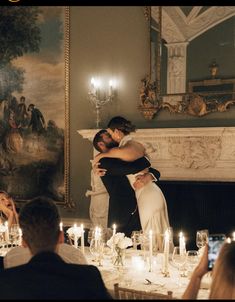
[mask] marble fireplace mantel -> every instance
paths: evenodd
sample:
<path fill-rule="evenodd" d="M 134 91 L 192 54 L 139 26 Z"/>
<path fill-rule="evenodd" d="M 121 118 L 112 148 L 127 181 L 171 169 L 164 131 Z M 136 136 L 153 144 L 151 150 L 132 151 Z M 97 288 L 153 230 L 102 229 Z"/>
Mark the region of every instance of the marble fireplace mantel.
<path fill-rule="evenodd" d="M 202 127 L 198 128 L 163 128 L 139 129 L 131 135 L 145 145 L 153 167 L 158 169 L 161 173 L 161 180 L 178 181 L 185 180 L 192 181 L 222 181 L 231 182 L 235 181 L 235 127 Z M 92 141 L 94 136 L 98 129 L 84 129 L 77 131 L 81 136 Z"/>

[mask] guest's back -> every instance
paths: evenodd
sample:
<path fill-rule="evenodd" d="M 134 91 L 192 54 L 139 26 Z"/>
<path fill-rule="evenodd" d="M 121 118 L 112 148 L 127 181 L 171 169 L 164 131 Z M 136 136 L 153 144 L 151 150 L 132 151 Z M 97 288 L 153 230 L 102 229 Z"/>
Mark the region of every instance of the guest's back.
<path fill-rule="evenodd" d="M 0 299 L 26 299 L 30 300 L 43 299 L 103 299 L 111 299 L 105 287 L 99 271 L 95 266 L 89 265 L 81 265 L 65 263 L 60 256 L 52 252 L 43 252 L 36 255 L 26 264 L 4 270 L 0 272 Z"/>
<path fill-rule="evenodd" d="M 3 259 L 3 266 L 5 269 L 17 266 L 28 263 L 32 256 L 29 249 L 25 247 L 19 246 L 13 248 L 8 251 Z M 65 243 L 60 243 L 57 248 L 56 252 L 66 263 L 81 264 L 88 264 L 87 260 L 83 253 L 78 249 L 77 249 L 73 246 L 69 245 Z M 0 263 L 1 265 L 1 260 Z"/>
<path fill-rule="evenodd" d="M 42 197 L 38 197 L 27 203 L 21 208 L 19 218 L 19 223 L 22 230 L 22 245 L 28 248 L 33 256 L 30 261 L 25 264 L 0 271 L 0 300 L 5 299 L 30 300 L 49 299 L 53 300 L 60 299 L 67 300 L 76 299 L 97 299 L 106 300 L 111 298 L 105 286 L 99 271 L 95 266 L 86 265 L 79 265 L 67 263 L 56 253 L 60 244 L 64 243 L 64 233 L 60 230 L 59 226 L 61 219 L 58 209 L 52 200 Z"/>

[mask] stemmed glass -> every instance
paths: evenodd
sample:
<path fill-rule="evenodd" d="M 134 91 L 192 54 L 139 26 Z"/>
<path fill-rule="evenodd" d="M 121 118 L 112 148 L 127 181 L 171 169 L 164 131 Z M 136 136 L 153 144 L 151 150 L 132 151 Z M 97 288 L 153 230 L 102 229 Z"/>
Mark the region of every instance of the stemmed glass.
<path fill-rule="evenodd" d="M 179 273 L 178 286 L 182 286 L 181 279 L 181 275 L 182 277 L 181 271 L 185 264 L 187 259 L 187 255 L 186 250 L 180 250 L 179 246 L 175 246 L 173 251 L 172 258 L 173 263 L 177 266 Z"/>
<path fill-rule="evenodd" d="M 5 251 L 4 247 L 7 246 L 7 242 L 5 240 L 5 227 L 0 224 L 0 256 L 4 256 L 5 255 Z"/>
<path fill-rule="evenodd" d="M 131 238 L 133 243 L 133 247 L 136 251 L 137 250 L 137 246 L 141 244 L 141 238 L 143 235 L 143 231 L 133 231 L 131 235 Z"/>
<path fill-rule="evenodd" d="M 20 234 L 19 225 L 17 224 L 12 224 L 10 228 L 9 229 L 9 239 L 11 246 L 15 246 L 19 244 L 19 240 Z"/>
<path fill-rule="evenodd" d="M 95 228 L 90 228 L 88 232 L 87 242 L 90 244 L 91 240 L 95 238 L 95 232 L 96 234 Z M 100 237 L 103 239 L 101 240 L 105 240 L 105 239 L 107 235 L 106 233 L 101 230 Z"/>
<path fill-rule="evenodd" d="M 91 228 L 88 232 L 88 236 L 87 241 L 90 245 L 92 239 L 94 239 L 95 233 L 95 229 Z"/>
<path fill-rule="evenodd" d="M 103 242 L 102 245 L 102 249 L 101 247 L 102 253 L 102 259 L 103 259 L 111 263 L 112 262 L 113 252 L 112 248 L 107 245 L 107 242 Z"/>
<path fill-rule="evenodd" d="M 91 253 L 94 257 L 94 259 L 92 261 L 98 262 L 98 266 L 102 266 L 101 261 L 103 249 L 103 241 L 100 239 L 98 239 L 92 238 L 90 242 L 90 246 L 89 248 Z"/>
<path fill-rule="evenodd" d="M 194 250 L 191 250 L 187 251 L 187 265 L 189 269 L 190 272 L 192 272 L 195 268 L 197 265 L 199 261 L 199 255 L 198 251 Z"/>
<path fill-rule="evenodd" d="M 140 238 L 141 249 L 143 252 L 143 256 L 145 261 L 147 260 L 147 256 L 149 253 L 149 236 L 145 233 L 143 233 Z"/>
<path fill-rule="evenodd" d="M 202 248 L 208 243 L 208 239 L 209 233 L 207 229 L 201 229 L 203 230 L 198 230 L 196 234 L 196 244 L 199 250 L 199 255 L 203 254 L 202 253 Z"/>

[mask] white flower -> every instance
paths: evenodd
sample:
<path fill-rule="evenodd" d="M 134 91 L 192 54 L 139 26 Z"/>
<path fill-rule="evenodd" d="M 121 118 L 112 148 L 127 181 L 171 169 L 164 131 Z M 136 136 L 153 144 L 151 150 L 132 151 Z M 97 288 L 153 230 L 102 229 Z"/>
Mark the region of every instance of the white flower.
<path fill-rule="evenodd" d="M 66 232 L 70 237 L 74 237 L 76 235 L 77 237 L 81 237 L 82 233 L 82 231 L 81 227 L 73 226 L 74 227 L 70 227 Z"/>
<path fill-rule="evenodd" d="M 125 236 L 123 239 L 118 242 L 118 247 L 122 249 L 124 249 L 128 247 L 133 245 L 131 238 Z"/>
<path fill-rule="evenodd" d="M 114 246 L 113 245 L 121 249 L 124 249 L 128 247 L 133 245 L 132 242 L 131 238 L 125 236 L 125 234 L 119 232 L 115 234 L 107 241 L 107 245 L 110 247 Z"/>
<path fill-rule="evenodd" d="M 113 242 L 115 245 L 119 243 L 120 241 L 124 239 L 125 234 L 123 233 L 117 232 L 119 233 L 117 233 L 113 236 L 114 238 L 113 237 Z"/>

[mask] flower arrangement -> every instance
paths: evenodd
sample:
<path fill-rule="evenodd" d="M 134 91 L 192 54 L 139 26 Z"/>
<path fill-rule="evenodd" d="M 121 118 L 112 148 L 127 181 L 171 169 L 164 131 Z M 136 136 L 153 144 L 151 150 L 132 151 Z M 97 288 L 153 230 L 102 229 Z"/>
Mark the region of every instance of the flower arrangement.
<path fill-rule="evenodd" d="M 111 248 L 113 249 L 113 250 L 116 254 L 114 262 L 114 265 L 122 265 L 123 267 L 123 260 L 124 250 L 128 247 L 133 245 L 131 238 L 125 236 L 125 234 L 119 232 L 115 234 L 107 241 L 107 245 Z"/>
<path fill-rule="evenodd" d="M 77 243 L 78 239 L 82 236 L 82 233 L 83 231 L 81 227 L 77 227 L 76 223 L 74 226 L 69 228 L 66 232 L 71 240 L 73 240 L 74 244 L 74 247 L 77 248 L 78 246 L 78 241 Z"/>
<path fill-rule="evenodd" d="M 74 226 L 69 228 L 66 232 L 69 236 L 70 238 L 74 238 L 75 236 L 79 238 L 79 236 L 80 238 L 82 234 L 82 230 L 81 227 L 77 227 L 76 225 Z"/>

